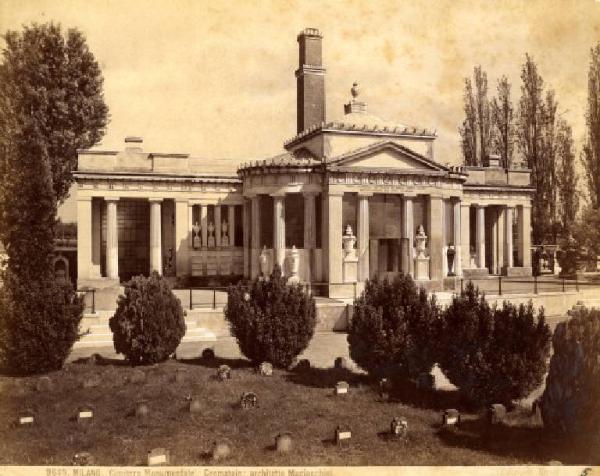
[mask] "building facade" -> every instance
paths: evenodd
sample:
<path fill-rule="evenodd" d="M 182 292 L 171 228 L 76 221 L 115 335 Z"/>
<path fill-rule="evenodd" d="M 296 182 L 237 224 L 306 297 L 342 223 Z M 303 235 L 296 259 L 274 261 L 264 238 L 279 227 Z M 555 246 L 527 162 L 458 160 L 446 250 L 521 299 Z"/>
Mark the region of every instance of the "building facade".
<path fill-rule="evenodd" d="M 104 286 L 154 271 L 179 279 L 190 277 L 207 282 L 268 274 L 277 263 L 291 280 L 312 284 L 331 297 L 351 297 L 370 277 L 409 273 L 421 284 L 431 289 L 454 288 L 457 277 L 484 276 L 490 274 L 531 275 L 530 249 L 531 203 L 530 169 L 501 169 L 498 158 L 490 155 L 483 167 L 450 167 L 434 158 L 435 131 L 388 122 L 369 113 L 356 82 L 340 119 L 327 120 L 325 108 L 325 70 L 322 64 L 322 34 L 313 28 L 299 33 L 299 66 L 295 73 L 297 81 L 297 135 L 284 143 L 284 150 L 276 156 L 231 167 L 230 162 L 192 158 L 186 154 L 144 153 L 141 138 L 128 137 L 123 151 L 84 150 L 79 152 L 77 173 L 78 285 Z"/>

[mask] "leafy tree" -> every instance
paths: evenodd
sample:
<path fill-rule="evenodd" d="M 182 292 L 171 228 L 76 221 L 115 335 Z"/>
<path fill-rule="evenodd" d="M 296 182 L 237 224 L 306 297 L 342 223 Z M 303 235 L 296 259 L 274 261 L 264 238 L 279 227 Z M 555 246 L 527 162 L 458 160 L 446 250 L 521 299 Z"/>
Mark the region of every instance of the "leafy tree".
<path fill-rule="evenodd" d="M 366 281 L 365 290 L 355 304 L 354 311 L 348 334 L 350 355 L 357 364 L 374 376 L 396 378 L 400 380 L 417 377 L 422 373 L 430 373 L 437 356 L 437 332 L 439 309 L 433 296 L 430 300 L 423 288 L 418 289 L 410 275 L 398 275 L 392 280 L 385 279 L 381 281 L 377 278 Z"/>
<path fill-rule="evenodd" d="M 467 165 L 482 165 L 483 159 L 488 156 L 490 147 L 491 133 L 490 105 L 487 97 L 488 91 L 487 74 L 482 70 L 481 66 L 474 67 L 474 79 L 475 89 L 473 92 L 473 84 L 470 78 L 465 78 L 464 101 L 465 120 L 459 130 L 461 136 L 461 140 L 464 163 Z"/>
<path fill-rule="evenodd" d="M 581 215 L 574 225 L 573 231 L 573 235 L 580 246 L 596 255 L 600 254 L 600 209 L 595 209 L 591 206 L 586 206 L 582 211 Z"/>
<path fill-rule="evenodd" d="M 498 97 L 492 99 L 491 103 L 492 145 L 492 149 L 500 155 L 502 167 L 508 168 L 511 166 L 514 146 L 514 113 L 510 95 L 511 86 L 506 76 L 504 76 L 498 81 L 497 90 Z"/>
<path fill-rule="evenodd" d="M 600 42 L 596 46 L 591 49 L 591 55 L 590 66 L 588 74 L 588 100 L 586 116 L 587 132 L 584 146 L 582 152 L 582 159 L 587 179 L 592 207 L 597 209 L 600 208 Z"/>
<path fill-rule="evenodd" d="M 40 141 L 46 150 L 50 166 L 53 190 L 57 201 L 62 202 L 66 197 L 72 181 L 72 173 L 77 163 L 77 149 L 89 148 L 98 142 L 104 134 L 108 110 L 103 98 L 102 88 L 103 80 L 100 69 L 81 32 L 71 28 L 63 35 L 60 25 L 48 23 L 25 26 L 22 32 L 9 31 L 4 35 L 5 45 L 0 73 L 0 115 L 15 115 L 22 118 L 26 116 L 36 130 Z"/>
<path fill-rule="evenodd" d="M 561 230 L 563 237 L 567 237 L 572 234 L 575 221 L 579 205 L 579 193 L 577 189 L 577 184 L 578 180 L 575 168 L 575 154 L 571 127 L 563 120 L 559 120 L 557 128 L 557 138 L 556 151 L 558 162 L 558 169 L 557 174 L 559 214 L 561 226 Z"/>
<path fill-rule="evenodd" d="M 277 264 L 267 281 L 256 279 L 250 283 L 241 282 L 228 288 L 228 300 L 224 315 L 229 324 L 231 333 L 236 339 L 242 353 L 256 364 L 266 361 L 278 367 L 289 367 L 294 358 L 306 349 L 314 333 L 316 322 L 316 311 L 314 298 L 306 293 L 300 284 L 287 284 L 287 280 L 282 275 L 281 269 Z"/>

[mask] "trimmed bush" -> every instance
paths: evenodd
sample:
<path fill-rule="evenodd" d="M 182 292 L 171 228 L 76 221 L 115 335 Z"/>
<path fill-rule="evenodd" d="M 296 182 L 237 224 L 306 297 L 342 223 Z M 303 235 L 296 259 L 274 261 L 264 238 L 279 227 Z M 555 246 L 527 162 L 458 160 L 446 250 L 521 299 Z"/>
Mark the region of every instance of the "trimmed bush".
<path fill-rule="evenodd" d="M 274 366 L 282 368 L 288 367 L 296 356 L 306 349 L 314 333 L 315 323 L 315 303 L 313 297 L 304 292 L 303 287 L 298 284 L 288 284 L 283 276 L 280 267 L 276 266 L 268 280 L 257 279 L 250 283 L 239 283 L 228 288 L 228 301 L 224 314 L 229 324 L 231 333 L 236 339 L 242 353 L 256 365 L 264 361 L 271 362 Z"/>
<path fill-rule="evenodd" d="M 173 293 L 168 282 L 155 271 L 150 277 L 136 276 L 125 284 L 125 294 L 118 297 L 116 313 L 109 320 L 110 329 L 113 333 L 113 338 L 115 351 L 124 355 L 132 365 L 157 363 L 165 360 L 174 353 L 186 331 L 183 309 L 179 300 Z"/>
<path fill-rule="evenodd" d="M 375 279 L 367 281 L 363 292 L 355 304 L 352 321 L 349 327 L 348 340 L 351 358 L 362 368 L 375 377 L 400 378 L 417 378 L 421 372 L 430 372 L 436 360 L 436 329 L 439 324 L 439 309 L 433 296 L 429 299 L 424 289 L 418 289 L 410 275 L 397 275 L 392 281 Z"/>
<path fill-rule="evenodd" d="M 73 345 L 79 338 L 79 327 L 84 307 L 82 299 L 78 297 L 70 285 L 59 283 L 51 279 L 42 279 L 38 281 L 21 282 L 9 272 L 3 274 L 4 286 L 0 286 L 0 369 L 4 374 L 23 375 L 46 372 L 60 369 L 70 353 Z"/>
<path fill-rule="evenodd" d="M 491 307 L 470 281 L 463 292 L 458 296 L 454 296 L 450 305 L 443 313 L 440 337 L 441 350 L 439 364 L 444 373 L 459 390 L 464 398 L 471 403 L 479 406 L 500 403 L 510 406 L 513 400 L 525 397 L 542 383 L 549 355 L 551 331 L 545 321 L 543 308 L 536 314 L 531 303 L 527 306 L 521 305 L 517 306 L 505 301 L 501 308 Z"/>
<path fill-rule="evenodd" d="M 570 320 L 558 324 L 553 337 L 553 352 L 545 389 L 541 399 L 541 412 L 544 425 L 554 433 L 571 437 L 578 436 L 586 440 L 600 434 L 600 309 L 584 309 L 572 313 Z"/>

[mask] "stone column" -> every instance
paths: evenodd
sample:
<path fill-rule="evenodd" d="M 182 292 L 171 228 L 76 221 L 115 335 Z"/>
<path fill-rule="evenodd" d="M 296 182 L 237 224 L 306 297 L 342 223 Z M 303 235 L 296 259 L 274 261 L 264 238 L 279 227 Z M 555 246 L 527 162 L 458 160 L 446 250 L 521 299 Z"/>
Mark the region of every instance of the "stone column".
<path fill-rule="evenodd" d="M 518 207 L 519 244 L 519 255 L 523 267 L 531 267 L 531 206 L 527 205 Z"/>
<path fill-rule="evenodd" d="M 234 248 L 235 244 L 234 240 L 235 238 L 235 205 L 228 205 L 228 228 L 229 246 Z"/>
<path fill-rule="evenodd" d="M 117 280 L 119 279 L 118 258 L 118 234 L 117 207 L 118 197 L 104 197 L 107 205 L 107 222 L 106 226 L 107 230 L 106 247 L 106 270 L 108 278 Z"/>
<path fill-rule="evenodd" d="M 504 229 L 505 239 L 505 253 L 504 260 L 506 268 L 511 268 L 514 266 L 513 259 L 513 235 L 512 231 L 513 215 L 513 208 L 509 206 L 505 209 L 505 225 Z M 506 270 L 504 274 L 507 274 Z"/>
<path fill-rule="evenodd" d="M 192 209 L 189 205 L 188 200 L 184 199 L 176 199 L 175 204 L 175 242 L 176 264 L 176 276 L 183 276 L 189 274 L 189 249 L 191 248 L 189 240 L 191 239 L 189 212 L 188 211 Z"/>
<path fill-rule="evenodd" d="M 280 195 L 273 195 L 274 210 L 273 217 L 274 221 L 273 228 L 273 244 L 275 259 L 275 263 L 279 264 L 284 275 L 285 275 L 284 263 L 285 257 L 285 194 Z"/>
<path fill-rule="evenodd" d="M 81 281 L 87 279 L 92 278 L 92 243 L 93 239 L 92 232 L 92 197 L 83 197 L 77 199 L 77 252 L 78 274 L 78 280 Z"/>
<path fill-rule="evenodd" d="M 188 228 L 187 232 L 188 238 L 188 248 L 191 249 L 193 248 L 193 228 L 192 228 L 194 224 L 193 213 L 193 209 L 194 205 L 192 203 L 188 203 L 188 221 L 187 219 Z"/>
<path fill-rule="evenodd" d="M 248 200 L 244 197 L 242 208 L 242 218 L 243 248 L 243 272 L 244 277 L 249 278 L 250 276 L 250 232 L 249 234 L 250 222 L 249 215 L 250 213 Z"/>
<path fill-rule="evenodd" d="M 497 251 L 496 270 L 496 274 L 501 274 L 504 266 L 505 260 L 504 254 L 505 252 L 505 223 L 506 215 L 504 207 L 497 206 L 497 225 L 496 229 L 497 243 L 496 253 Z"/>
<path fill-rule="evenodd" d="M 221 216 L 221 205 L 215 205 L 214 211 L 215 243 L 216 248 L 221 246 L 222 221 Z"/>
<path fill-rule="evenodd" d="M 304 229 L 303 246 L 308 256 L 308 264 L 307 276 L 310 282 L 315 280 L 314 274 L 315 258 L 314 250 L 316 247 L 316 224 L 315 201 L 316 192 L 304 192 Z"/>
<path fill-rule="evenodd" d="M 453 243 L 455 251 L 454 264 L 453 269 L 455 276 L 462 276 L 462 255 L 461 236 L 462 232 L 461 225 L 461 203 L 460 198 L 456 198 L 453 203 Z"/>
<path fill-rule="evenodd" d="M 203 205 L 199 205 L 200 211 L 200 215 L 201 237 L 201 247 L 207 247 L 208 243 L 208 209 L 207 205 Z"/>
<path fill-rule="evenodd" d="M 342 273 L 342 259 L 343 255 L 342 244 L 342 202 L 343 192 L 329 192 L 326 196 L 326 205 L 328 221 L 327 222 L 327 246 L 328 250 L 327 257 L 327 274 L 329 283 L 341 283 L 343 278 Z"/>
<path fill-rule="evenodd" d="M 488 224 L 491 237 L 491 273 L 496 275 L 498 266 L 498 250 L 499 246 L 498 239 L 498 216 L 497 211 L 495 206 L 490 206 L 492 207 L 488 207 L 488 218 L 491 222 Z"/>
<path fill-rule="evenodd" d="M 162 198 L 149 198 L 150 206 L 150 272 L 155 271 L 162 275 L 162 247 L 161 224 L 161 206 Z"/>
<path fill-rule="evenodd" d="M 404 217 L 402 234 L 404 238 L 408 238 L 408 252 L 409 250 L 408 266 L 404 269 L 408 269 L 409 274 L 414 277 L 414 222 L 413 203 L 414 197 L 404 195 L 403 199 L 404 203 L 403 209 Z"/>
<path fill-rule="evenodd" d="M 477 205 L 476 208 L 476 242 L 477 264 L 477 268 L 485 268 L 485 252 L 486 254 L 485 245 L 485 206 Z"/>
<path fill-rule="evenodd" d="M 470 204 L 461 202 L 460 207 L 460 226 L 461 248 L 461 270 L 471 268 L 470 239 Z"/>
<path fill-rule="evenodd" d="M 371 193 L 358 193 L 358 199 L 357 241 L 358 267 L 358 281 L 366 281 L 369 277 L 369 226 L 369 197 L 373 195 Z"/>
<path fill-rule="evenodd" d="M 443 278 L 443 261 L 445 258 L 443 254 L 444 245 L 443 240 L 443 226 L 444 204 L 442 197 L 434 196 L 429 196 L 428 231 L 429 235 L 428 239 L 428 243 L 430 258 L 430 280 L 439 280 Z"/>
<path fill-rule="evenodd" d="M 257 194 L 251 197 L 251 259 L 250 266 L 251 278 L 256 278 L 260 273 L 259 254 L 260 256 L 260 198 Z"/>

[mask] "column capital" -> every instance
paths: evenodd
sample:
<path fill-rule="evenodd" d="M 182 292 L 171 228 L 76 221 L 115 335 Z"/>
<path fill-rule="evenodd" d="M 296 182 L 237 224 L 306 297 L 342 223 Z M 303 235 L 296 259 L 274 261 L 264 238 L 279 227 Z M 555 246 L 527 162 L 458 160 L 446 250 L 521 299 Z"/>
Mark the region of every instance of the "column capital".
<path fill-rule="evenodd" d="M 359 191 L 357 194 L 359 198 L 368 198 L 373 196 L 375 194 L 372 192 L 365 192 Z"/>
<path fill-rule="evenodd" d="M 415 193 L 403 193 L 402 196 L 403 199 L 412 201 L 416 199 L 417 198 L 417 194 Z"/>
<path fill-rule="evenodd" d="M 104 201 L 111 202 L 116 202 L 120 200 L 120 197 L 108 196 L 109 197 L 104 197 Z"/>
<path fill-rule="evenodd" d="M 159 203 L 163 201 L 164 200 L 163 198 L 153 197 L 149 197 L 148 200 L 150 202 Z"/>
<path fill-rule="evenodd" d="M 326 197 L 327 196 L 337 196 L 341 197 L 345 194 L 343 193 L 345 192 L 336 190 L 334 191 L 328 191 L 324 193 Z"/>
<path fill-rule="evenodd" d="M 77 197 L 76 201 L 79 202 L 91 202 L 93 198 L 94 197 L 88 196 L 90 197 Z"/>
<path fill-rule="evenodd" d="M 286 192 L 276 192 L 268 194 L 275 199 L 275 198 L 280 199 L 285 198 Z"/>
<path fill-rule="evenodd" d="M 303 191 L 302 193 L 305 198 L 308 197 L 315 197 L 321 192 L 313 191 Z"/>
<path fill-rule="evenodd" d="M 176 198 L 175 201 L 177 203 L 184 203 L 188 204 L 190 200 L 181 198 Z"/>

